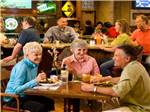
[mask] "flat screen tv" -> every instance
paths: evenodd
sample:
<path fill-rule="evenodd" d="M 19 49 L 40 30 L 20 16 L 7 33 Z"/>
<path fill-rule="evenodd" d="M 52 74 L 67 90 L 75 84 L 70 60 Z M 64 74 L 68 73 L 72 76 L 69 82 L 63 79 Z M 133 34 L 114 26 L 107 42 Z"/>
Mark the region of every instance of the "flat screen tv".
<path fill-rule="evenodd" d="M 3 8 L 12 8 L 25 9 L 31 9 L 32 7 L 32 0 L 0 0 L 0 7 Z"/>
<path fill-rule="evenodd" d="M 46 2 L 41 2 L 37 3 L 37 7 L 38 13 L 43 14 L 55 14 L 56 12 L 56 3 L 52 1 L 44 1 Z"/>
<path fill-rule="evenodd" d="M 136 0 L 132 2 L 133 9 L 149 9 L 150 11 L 150 0 Z"/>

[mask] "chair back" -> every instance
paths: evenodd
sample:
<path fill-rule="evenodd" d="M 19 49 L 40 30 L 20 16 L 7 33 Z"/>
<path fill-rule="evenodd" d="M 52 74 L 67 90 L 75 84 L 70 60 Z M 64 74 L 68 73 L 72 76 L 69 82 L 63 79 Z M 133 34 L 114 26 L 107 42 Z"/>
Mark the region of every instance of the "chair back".
<path fill-rule="evenodd" d="M 8 80 L 9 82 L 10 74 L 11 70 L 10 70 L 6 68 L 2 67 L 1 70 L 0 76 L 0 80 L 1 84 L 0 85 L 1 93 L 0 91 L 1 101 L 1 111 L 4 112 L 2 111 L 7 112 L 20 112 L 23 110 L 20 110 L 19 105 L 19 96 L 14 94 L 10 94 L 4 93 L 7 85 Z M 16 100 L 17 108 L 7 106 L 5 102 L 3 101 L 3 97 L 11 97 L 15 99 Z"/>
<path fill-rule="evenodd" d="M 1 92 L 4 92 L 6 88 L 8 80 L 9 80 L 10 74 L 10 70 L 8 70 L 5 68 L 1 68 L 0 79 L 1 85 L 0 86 Z"/>

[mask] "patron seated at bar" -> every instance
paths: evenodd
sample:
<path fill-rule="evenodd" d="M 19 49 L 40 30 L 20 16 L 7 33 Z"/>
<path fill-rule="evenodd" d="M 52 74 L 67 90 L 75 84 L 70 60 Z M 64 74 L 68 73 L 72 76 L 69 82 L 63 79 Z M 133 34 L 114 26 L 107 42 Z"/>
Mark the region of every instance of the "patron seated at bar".
<path fill-rule="evenodd" d="M 85 23 L 85 24 L 84 28 L 85 26 L 83 35 L 92 35 L 93 32 L 94 34 L 94 28 L 92 24 L 91 20 L 87 20 Z"/>
<path fill-rule="evenodd" d="M 139 54 L 141 50 L 134 46 L 128 45 L 123 45 L 116 48 L 113 59 L 114 60 L 115 66 L 119 66 L 119 67 L 123 68 L 123 70 L 120 77 L 114 78 L 113 77 L 110 81 L 114 82 L 117 84 L 112 87 L 107 88 L 103 87 L 99 87 L 95 86 L 92 84 L 88 84 L 82 83 L 81 88 L 83 91 L 90 92 L 94 92 L 112 96 L 116 97 L 120 97 L 121 105 L 121 107 L 109 111 L 109 110 L 104 112 L 150 112 L 150 78 L 147 72 L 144 67 L 141 63 L 137 61 L 137 57 Z"/>
<path fill-rule="evenodd" d="M 141 45 L 143 48 L 142 62 L 145 67 L 149 73 L 150 75 L 150 63 L 149 63 L 145 60 L 149 59 L 147 58 L 150 57 L 150 25 L 148 24 L 148 20 L 149 21 L 147 16 L 143 15 L 140 15 L 136 17 L 135 23 L 137 27 L 137 29 L 132 33 L 131 37 L 133 40 L 135 45 Z"/>
<path fill-rule="evenodd" d="M 19 35 L 19 37 L 16 45 L 15 45 L 12 53 L 11 56 L 9 56 L 3 59 L 4 62 L 8 62 L 16 58 L 18 56 L 16 55 L 23 56 L 23 54 L 21 52 L 22 48 L 26 43 L 36 41 L 36 42 L 40 42 L 40 36 L 38 30 L 37 31 L 34 27 L 36 20 L 34 17 L 24 17 L 22 23 L 22 29 L 23 29 Z"/>
<path fill-rule="evenodd" d="M 54 110 L 54 101 L 45 97 L 41 96 L 30 96 L 26 95 L 23 93 L 26 89 L 31 88 L 38 85 L 40 81 L 46 79 L 46 74 L 43 72 L 38 74 L 38 66 L 41 60 L 42 54 L 42 48 L 40 44 L 36 42 L 28 42 L 23 48 L 24 55 L 24 59 L 23 59 L 14 66 L 11 72 L 10 79 L 7 85 L 7 87 L 5 93 L 16 94 L 20 96 L 20 102 L 21 109 L 28 110 L 32 112 L 47 112 L 51 110 Z M 4 100 L 8 106 L 16 107 L 16 103 L 14 99 L 12 99 L 9 97 L 5 97 Z"/>
<path fill-rule="evenodd" d="M 115 24 L 115 28 L 118 33 L 119 31 L 119 34 L 111 43 L 110 47 L 108 48 L 103 45 L 99 45 L 99 48 L 106 51 L 113 52 L 114 52 L 116 47 L 120 45 L 127 44 L 132 44 L 132 39 L 128 36 L 130 36 L 130 31 L 128 23 L 125 19 L 120 19 L 122 20 L 117 20 Z M 108 58 L 110 59 L 103 59 L 107 61 L 103 63 L 100 65 L 100 70 L 102 75 L 105 76 L 111 75 L 111 76 L 113 75 L 112 71 L 112 67 L 114 67 L 114 60 L 113 62 L 112 58 Z"/>
<path fill-rule="evenodd" d="M 60 17 L 57 22 L 57 26 L 53 26 L 49 28 L 47 32 L 46 32 L 44 37 L 44 41 L 43 41 L 44 43 L 53 42 L 57 40 L 63 43 L 70 43 L 76 38 L 78 38 L 76 33 L 72 27 L 68 26 L 66 25 L 68 25 L 67 18 L 63 17 Z"/>
<path fill-rule="evenodd" d="M 99 23 L 98 21 L 95 27 L 94 33 L 92 33 L 92 38 L 95 39 L 97 45 L 101 44 L 102 43 L 103 35 L 102 31 L 103 29 L 103 24 L 100 20 Z"/>
<path fill-rule="evenodd" d="M 148 17 L 144 15 L 140 15 L 136 17 L 135 23 L 137 27 L 137 29 L 132 33 L 131 37 L 136 45 L 140 45 L 143 46 L 143 51 L 144 49 L 143 54 L 143 55 L 148 56 L 146 55 L 150 55 L 150 41 L 149 43 L 150 39 L 150 25 L 148 23 Z"/>
<path fill-rule="evenodd" d="M 110 38 L 116 38 L 118 36 L 119 32 L 117 32 L 114 25 L 112 25 L 112 23 L 108 21 L 106 22 L 104 22 L 104 26 L 107 30 L 106 35 Z"/>
<path fill-rule="evenodd" d="M 143 57 L 142 61 L 145 62 L 146 58 L 146 57 L 150 56 L 150 27 L 148 23 L 148 17 L 144 15 L 141 15 L 137 16 L 135 21 L 137 28 L 132 34 L 131 36 L 132 40 L 133 38 L 134 44 L 143 46 Z"/>

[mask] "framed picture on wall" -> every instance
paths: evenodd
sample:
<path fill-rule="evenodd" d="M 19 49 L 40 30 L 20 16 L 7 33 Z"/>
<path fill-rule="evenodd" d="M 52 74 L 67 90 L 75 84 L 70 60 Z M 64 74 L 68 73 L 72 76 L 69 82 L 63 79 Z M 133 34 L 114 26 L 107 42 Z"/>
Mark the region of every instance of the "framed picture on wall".
<path fill-rule="evenodd" d="M 82 10 L 94 10 L 94 1 L 90 1 L 84 0 L 80 3 L 83 3 L 81 4 Z"/>

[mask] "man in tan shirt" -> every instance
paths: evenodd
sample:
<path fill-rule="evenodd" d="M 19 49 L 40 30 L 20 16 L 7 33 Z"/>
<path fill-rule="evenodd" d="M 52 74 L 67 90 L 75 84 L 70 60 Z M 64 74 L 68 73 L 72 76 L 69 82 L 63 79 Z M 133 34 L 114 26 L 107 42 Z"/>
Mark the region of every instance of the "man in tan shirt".
<path fill-rule="evenodd" d="M 115 66 L 117 66 L 123 68 L 123 70 L 120 77 L 116 78 L 112 78 L 111 81 L 117 83 L 117 84 L 112 87 L 108 88 L 102 87 L 97 87 L 92 84 L 87 84 L 83 83 L 80 88 L 84 91 L 89 92 L 95 92 L 112 96 L 116 97 L 120 97 L 121 106 L 122 107 L 111 110 L 105 111 L 108 112 L 150 112 L 150 78 L 147 72 L 143 66 L 142 64 L 137 61 L 136 60 L 137 56 L 139 53 L 138 47 L 136 47 L 129 45 L 123 45 L 121 46 L 116 48 L 113 59 L 114 59 Z"/>

